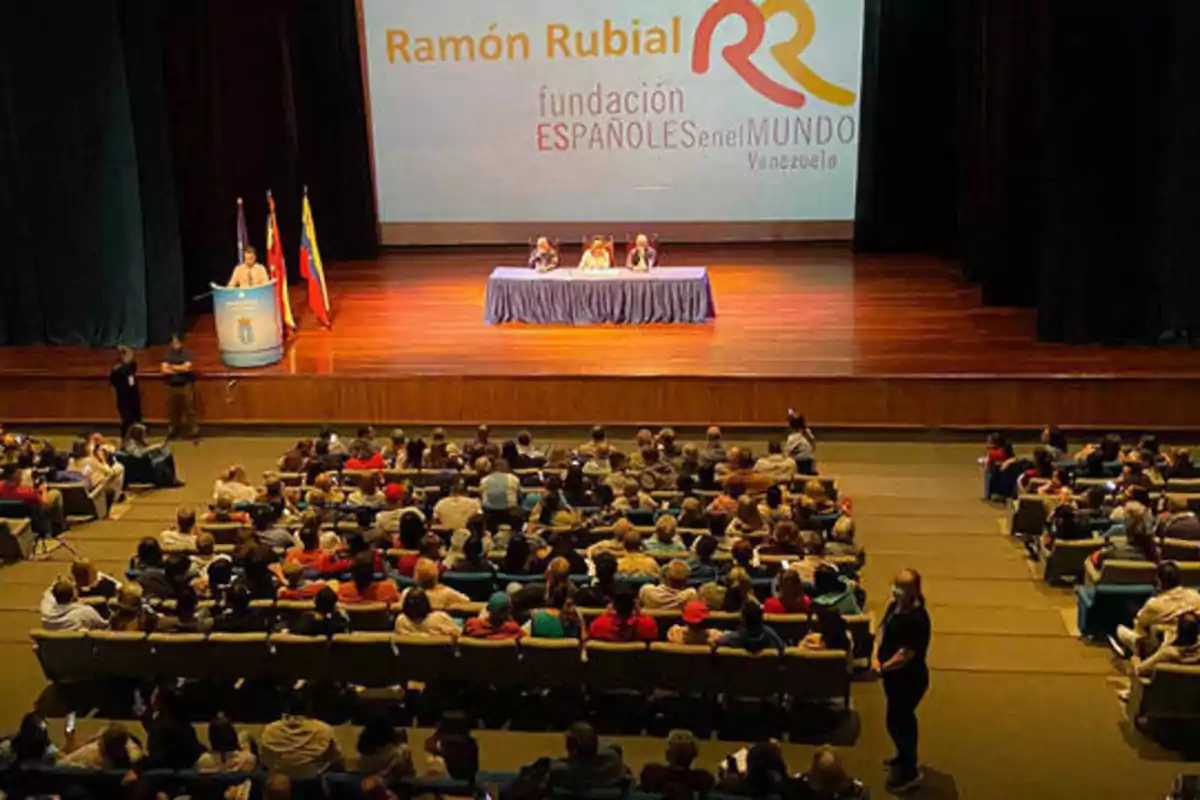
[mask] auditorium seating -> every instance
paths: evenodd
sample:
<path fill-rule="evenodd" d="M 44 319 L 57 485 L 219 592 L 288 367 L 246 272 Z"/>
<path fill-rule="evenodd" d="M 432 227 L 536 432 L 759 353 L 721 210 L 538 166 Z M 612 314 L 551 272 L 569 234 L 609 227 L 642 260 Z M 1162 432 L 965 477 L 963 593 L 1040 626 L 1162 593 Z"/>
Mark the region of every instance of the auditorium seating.
<path fill-rule="evenodd" d="M 152 634 L 137 632 L 63 632 L 36 630 L 30 634 L 45 676 L 54 683 L 76 683 L 110 679 L 157 679 L 184 678 L 235 681 L 241 679 L 280 682 L 334 680 L 370 686 L 387 686 L 408 682 L 522 686 L 529 689 L 561 687 L 569 677 L 596 691 L 623 689 L 645 692 L 658 688 L 684 692 L 684 686 L 698 693 L 767 696 L 801 696 L 806 700 L 849 700 L 850 678 L 845 651 L 814 652 L 792 646 L 783 653 L 752 654 L 729 648 L 681 649 L 661 643 L 621 643 L 567 640 L 570 644 L 505 640 L 479 640 L 402 636 L 381 632 L 337 635 L 329 639 L 281 635 L 248 633 Z M 683 671 L 690 675 L 682 685 L 675 682 Z"/>
<path fill-rule="evenodd" d="M 1128 713 L 1138 729 L 1148 733 L 1156 733 L 1164 726 L 1181 723 L 1189 723 L 1193 726 L 1200 721 L 1200 666 L 1177 664 L 1162 664 L 1157 666 L 1148 678 L 1134 678 L 1128 703 Z"/>
<path fill-rule="evenodd" d="M 13 563 L 27 558 L 32 552 L 36 539 L 30 519 L 9 518 L 11 519 L 0 519 L 0 560 L 4 563 Z"/>
<path fill-rule="evenodd" d="M 71 522 L 97 519 L 104 519 L 108 513 L 108 503 L 105 484 L 101 483 L 89 488 L 85 482 L 76 482 L 72 483 L 46 483 L 46 489 L 57 489 L 62 494 L 64 514 Z"/>

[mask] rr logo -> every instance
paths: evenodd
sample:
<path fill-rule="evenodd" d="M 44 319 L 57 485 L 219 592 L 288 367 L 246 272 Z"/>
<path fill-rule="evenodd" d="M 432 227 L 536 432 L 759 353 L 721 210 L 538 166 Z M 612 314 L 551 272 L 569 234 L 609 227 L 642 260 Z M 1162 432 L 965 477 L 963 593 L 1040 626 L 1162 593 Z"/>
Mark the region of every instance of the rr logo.
<path fill-rule="evenodd" d="M 718 0 L 705 13 L 697 27 L 692 54 L 692 71 L 697 74 L 705 74 L 709 68 L 713 34 L 721 22 L 731 16 L 741 17 L 746 26 L 746 34 L 740 42 L 726 46 L 722 52 L 723 57 L 740 77 L 758 93 L 777 104 L 795 108 L 801 108 L 808 100 L 804 93 L 783 85 L 769 77 L 751 62 L 751 58 L 764 41 L 767 21 L 777 14 L 785 13 L 795 21 L 796 31 L 792 38 L 771 47 L 772 56 L 796 83 L 811 94 L 835 105 L 850 106 L 855 100 L 855 94 L 820 77 L 802 61 L 801 56 L 813 39 L 816 29 L 815 17 L 806 0 L 764 0 L 761 7 L 748 0 Z"/>

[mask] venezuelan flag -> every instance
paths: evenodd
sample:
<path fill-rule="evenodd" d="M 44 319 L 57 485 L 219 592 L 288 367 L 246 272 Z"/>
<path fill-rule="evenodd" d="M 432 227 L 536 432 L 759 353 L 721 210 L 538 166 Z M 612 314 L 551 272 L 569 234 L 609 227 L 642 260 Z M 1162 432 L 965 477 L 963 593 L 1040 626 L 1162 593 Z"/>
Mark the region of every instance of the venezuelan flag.
<path fill-rule="evenodd" d="M 331 309 L 314 223 L 306 187 L 302 207 L 302 229 L 299 255 L 301 276 L 306 280 L 309 306 L 322 324 L 327 328 L 331 327 L 330 313 Z"/>

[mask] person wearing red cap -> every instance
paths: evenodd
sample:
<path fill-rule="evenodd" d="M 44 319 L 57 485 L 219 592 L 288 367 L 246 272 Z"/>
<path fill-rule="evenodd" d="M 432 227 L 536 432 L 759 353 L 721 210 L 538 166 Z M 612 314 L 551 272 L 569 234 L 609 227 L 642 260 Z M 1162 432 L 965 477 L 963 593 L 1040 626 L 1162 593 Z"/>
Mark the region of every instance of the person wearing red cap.
<path fill-rule="evenodd" d="M 398 533 L 400 518 L 405 511 L 405 503 L 407 492 L 404 484 L 390 483 L 385 486 L 384 493 L 387 508 L 378 512 L 375 519 L 375 527 L 389 533 Z"/>
<path fill-rule="evenodd" d="M 695 645 L 711 645 L 720 637 L 720 631 L 705 627 L 710 614 L 707 604 L 701 600 L 691 600 L 684 605 L 681 616 L 684 624 L 671 626 L 667 634 L 667 641 L 674 644 Z"/>

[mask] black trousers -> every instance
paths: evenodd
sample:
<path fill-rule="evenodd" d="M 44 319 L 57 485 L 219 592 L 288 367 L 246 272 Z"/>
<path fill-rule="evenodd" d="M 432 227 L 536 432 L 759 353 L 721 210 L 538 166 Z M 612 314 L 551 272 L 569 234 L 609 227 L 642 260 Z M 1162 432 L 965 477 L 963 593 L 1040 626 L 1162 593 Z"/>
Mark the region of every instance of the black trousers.
<path fill-rule="evenodd" d="M 903 667 L 897 671 L 883 674 L 883 686 L 887 702 L 886 719 L 887 731 L 896 748 L 895 768 L 900 775 L 908 776 L 915 772 L 918 762 L 918 725 L 916 710 L 929 685 L 928 667 L 922 664 Z"/>

